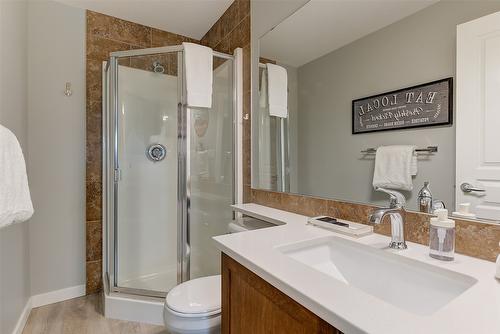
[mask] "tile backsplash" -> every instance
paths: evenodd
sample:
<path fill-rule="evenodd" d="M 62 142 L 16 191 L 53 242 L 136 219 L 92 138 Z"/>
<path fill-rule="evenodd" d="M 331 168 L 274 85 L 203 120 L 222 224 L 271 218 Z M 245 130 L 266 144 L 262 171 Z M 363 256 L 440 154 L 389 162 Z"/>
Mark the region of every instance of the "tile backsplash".
<path fill-rule="evenodd" d="M 367 224 L 368 216 L 375 207 L 373 206 L 305 196 L 293 194 L 251 189 L 251 202 L 308 216 L 328 215 L 356 222 Z M 500 225 L 453 218 L 456 222 L 456 252 L 466 255 L 494 262 L 500 251 Z M 431 215 L 414 212 L 406 212 L 405 235 L 407 241 L 427 245 L 429 241 L 429 223 Z M 382 224 L 373 226 L 375 233 L 391 236 L 390 223 L 387 219 Z"/>

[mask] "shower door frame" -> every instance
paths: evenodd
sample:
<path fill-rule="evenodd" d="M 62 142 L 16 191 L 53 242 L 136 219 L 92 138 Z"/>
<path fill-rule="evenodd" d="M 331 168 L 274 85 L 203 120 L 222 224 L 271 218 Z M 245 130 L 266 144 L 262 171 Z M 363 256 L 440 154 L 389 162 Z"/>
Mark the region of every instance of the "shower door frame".
<path fill-rule="evenodd" d="M 190 157 L 190 132 L 191 116 L 185 100 L 186 95 L 183 68 L 183 45 L 121 51 L 110 53 L 109 61 L 103 63 L 103 116 L 102 120 L 103 130 L 103 212 L 103 279 L 110 292 L 161 298 L 165 297 L 166 292 L 124 287 L 120 287 L 117 280 L 118 258 L 118 249 L 115 237 L 118 226 L 117 214 L 118 206 L 118 184 L 121 176 L 119 167 L 118 152 L 118 116 L 119 112 L 118 95 L 118 60 L 123 57 L 143 56 L 166 53 L 177 53 L 178 66 L 177 67 L 178 87 L 181 87 L 178 102 L 178 131 L 177 135 L 178 161 L 177 220 L 177 284 L 181 283 L 190 279 L 190 240 L 189 236 L 191 192 Z M 241 135 L 241 126 L 238 126 L 241 112 L 241 82 L 241 50 L 237 49 L 234 56 L 214 51 L 212 56 L 232 61 L 233 81 L 232 99 L 233 111 L 233 161 L 232 204 L 242 202 L 242 187 L 237 181 L 241 166 L 240 157 L 236 158 L 236 154 L 240 154 L 237 144 Z"/>

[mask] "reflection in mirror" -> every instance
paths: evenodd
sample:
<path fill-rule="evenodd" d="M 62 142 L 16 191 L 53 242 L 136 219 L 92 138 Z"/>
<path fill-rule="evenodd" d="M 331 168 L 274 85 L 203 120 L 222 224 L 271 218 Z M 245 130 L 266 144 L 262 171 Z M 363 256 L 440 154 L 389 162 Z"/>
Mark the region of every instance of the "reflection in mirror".
<path fill-rule="evenodd" d="M 456 160 L 455 95 L 457 25 L 500 11 L 500 2 L 476 1 L 466 2 L 440 1 L 319 1 L 312 0 L 259 39 L 258 70 L 259 103 L 253 103 L 252 128 L 252 184 L 254 188 L 295 193 L 326 198 L 380 205 L 389 204 L 387 195 L 374 189 L 374 181 L 388 182 L 405 196 L 408 209 L 429 212 L 444 206 L 451 211 L 456 211 Z M 276 65 L 286 71 L 285 81 L 273 72 Z M 275 116 L 284 107 L 288 113 Z M 285 91 L 286 101 L 281 101 Z"/>

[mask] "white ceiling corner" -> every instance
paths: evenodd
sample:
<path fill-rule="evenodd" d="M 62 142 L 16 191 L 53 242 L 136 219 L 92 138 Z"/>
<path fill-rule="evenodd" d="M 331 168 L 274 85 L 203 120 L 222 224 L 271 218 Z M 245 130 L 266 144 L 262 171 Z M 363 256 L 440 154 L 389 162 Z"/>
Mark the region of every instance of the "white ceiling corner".
<path fill-rule="evenodd" d="M 197 39 L 201 39 L 205 34 L 222 15 L 234 0 L 55 0 L 71 6 L 90 10 L 144 25 L 167 31 Z"/>

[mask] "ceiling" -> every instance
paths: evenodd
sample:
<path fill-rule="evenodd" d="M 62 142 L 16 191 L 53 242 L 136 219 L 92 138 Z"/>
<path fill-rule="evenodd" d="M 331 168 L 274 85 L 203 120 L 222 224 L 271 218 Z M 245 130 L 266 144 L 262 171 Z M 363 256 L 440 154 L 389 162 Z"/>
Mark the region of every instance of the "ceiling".
<path fill-rule="evenodd" d="M 431 5 L 437 2 L 437 0 L 353 0 L 349 1 L 323 0 L 312 0 L 301 8 L 260 39 L 260 55 L 265 58 L 272 59 L 284 64 L 299 67 L 371 33 L 381 29 Z"/>
<path fill-rule="evenodd" d="M 56 0 L 58 1 L 76 7 L 87 9 L 112 16 L 144 25 L 175 33 L 200 40 L 225 11 L 234 0 Z"/>

